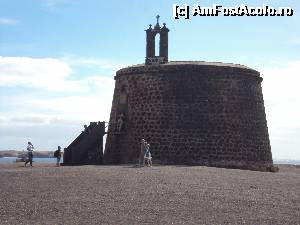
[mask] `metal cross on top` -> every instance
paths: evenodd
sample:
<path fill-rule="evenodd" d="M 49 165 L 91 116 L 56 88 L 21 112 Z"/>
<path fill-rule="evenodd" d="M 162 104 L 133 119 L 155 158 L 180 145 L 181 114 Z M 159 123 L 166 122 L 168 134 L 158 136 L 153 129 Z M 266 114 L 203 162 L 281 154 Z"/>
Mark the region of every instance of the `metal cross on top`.
<path fill-rule="evenodd" d="M 160 16 L 158 15 L 156 16 L 157 20 L 157 24 L 159 24 L 159 20 Z"/>

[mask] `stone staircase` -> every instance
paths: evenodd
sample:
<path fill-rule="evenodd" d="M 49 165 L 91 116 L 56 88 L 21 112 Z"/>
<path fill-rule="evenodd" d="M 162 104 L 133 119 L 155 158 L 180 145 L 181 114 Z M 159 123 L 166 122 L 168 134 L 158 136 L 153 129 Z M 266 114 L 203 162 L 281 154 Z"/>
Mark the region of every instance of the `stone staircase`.
<path fill-rule="evenodd" d="M 84 125 L 84 131 L 82 131 L 80 135 L 64 150 L 64 160 L 63 165 L 73 165 L 102 164 L 103 156 L 103 137 L 105 134 L 105 122 L 91 122 L 89 126 Z"/>

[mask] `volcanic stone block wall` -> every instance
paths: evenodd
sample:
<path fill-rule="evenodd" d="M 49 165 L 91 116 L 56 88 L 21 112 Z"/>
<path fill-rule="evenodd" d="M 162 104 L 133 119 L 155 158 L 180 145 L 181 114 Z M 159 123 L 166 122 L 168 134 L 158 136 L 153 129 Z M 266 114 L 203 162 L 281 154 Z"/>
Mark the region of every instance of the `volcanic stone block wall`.
<path fill-rule="evenodd" d="M 102 164 L 103 158 L 103 137 L 105 133 L 105 122 L 91 122 L 89 126 L 85 126 L 84 131 L 64 150 L 63 159 L 64 165 L 72 165 L 93 164 Z"/>
<path fill-rule="evenodd" d="M 262 79 L 257 71 L 239 65 L 216 63 L 194 62 L 170 62 L 166 64 L 155 66 L 135 66 L 122 69 L 117 72 L 116 81 L 105 152 L 104 157 L 104 163 L 110 164 L 115 163 L 136 163 L 140 150 L 140 140 L 143 138 L 150 143 L 154 163 L 202 165 L 232 168 L 241 168 L 266 171 L 272 166 L 272 158 L 261 86 Z M 117 127 L 121 116 L 122 126 Z"/>

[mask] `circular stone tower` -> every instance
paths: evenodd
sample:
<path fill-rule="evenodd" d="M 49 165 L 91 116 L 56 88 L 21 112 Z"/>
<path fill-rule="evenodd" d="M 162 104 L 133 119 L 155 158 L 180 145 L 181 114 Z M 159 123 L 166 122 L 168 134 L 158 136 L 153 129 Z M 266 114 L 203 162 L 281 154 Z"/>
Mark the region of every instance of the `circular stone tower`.
<path fill-rule="evenodd" d="M 178 164 L 201 165 L 267 171 L 273 164 L 262 92 L 261 85 L 262 79 L 257 71 L 241 65 L 220 63 L 196 62 L 168 62 L 168 34 L 169 30 L 165 25 L 161 28 L 158 21 L 154 28 L 150 27 L 146 30 L 147 36 L 147 52 L 145 64 L 124 68 L 118 71 L 115 77 L 115 86 L 104 157 L 104 163 L 108 164 L 123 163 L 136 163 L 140 152 L 140 140 L 144 139 L 150 144 L 154 163 L 169 164 Z M 160 49 L 159 56 L 155 56 L 155 35 L 160 35 Z"/>

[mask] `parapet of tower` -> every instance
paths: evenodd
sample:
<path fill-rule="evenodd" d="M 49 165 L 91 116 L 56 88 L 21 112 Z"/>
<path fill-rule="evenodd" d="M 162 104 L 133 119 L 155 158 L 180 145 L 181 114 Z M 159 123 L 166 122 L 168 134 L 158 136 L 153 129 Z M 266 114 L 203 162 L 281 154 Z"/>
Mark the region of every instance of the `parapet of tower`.
<path fill-rule="evenodd" d="M 168 45 L 167 41 L 168 29 L 165 25 L 161 28 L 157 21 L 156 27 L 146 30 L 147 39 L 146 63 L 121 69 L 115 75 L 115 87 L 111 111 L 104 157 L 104 163 L 108 164 L 125 163 L 136 163 L 140 152 L 140 140 L 145 139 L 150 143 L 154 163 L 167 164 L 177 164 L 200 165 L 268 171 L 273 164 L 263 98 L 261 85 L 262 79 L 259 72 L 245 66 L 234 64 L 204 62 L 200 61 L 168 61 Z M 160 56 L 154 56 L 153 35 L 160 33 Z"/>

